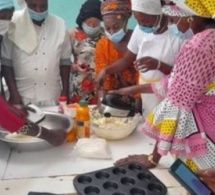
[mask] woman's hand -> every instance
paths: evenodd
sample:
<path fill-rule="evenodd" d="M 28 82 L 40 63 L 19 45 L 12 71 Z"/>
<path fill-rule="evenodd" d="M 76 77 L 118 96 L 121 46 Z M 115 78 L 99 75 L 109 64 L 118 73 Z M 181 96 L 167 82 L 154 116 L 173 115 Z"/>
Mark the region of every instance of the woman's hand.
<path fill-rule="evenodd" d="M 97 89 L 98 90 L 102 88 L 105 78 L 106 74 L 106 72 L 104 68 L 103 70 L 99 72 L 99 73 L 95 79 L 95 85 Z"/>
<path fill-rule="evenodd" d="M 138 163 L 142 165 L 146 168 L 148 169 L 156 167 L 156 165 L 152 163 L 148 160 L 148 155 L 143 154 L 141 155 L 130 155 L 127 157 L 119 160 L 114 163 L 114 165 L 117 165 L 118 166 L 130 163 Z"/>
<path fill-rule="evenodd" d="M 211 169 L 202 170 L 198 171 L 197 174 L 208 186 L 215 194 L 215 178 L 214 180 L 215 176 L 215 168 L 209 168 Z"/>
<path fill-rule="evenodd" d="M 76 71 L 84 73 L 88 73 L 90 71 L 90 67 L 84 64 L 80 64 L 82 65 L 74 63 L 71 65 L 71 71 Z"/>
<path fill-rule="evenodd" d="M 144 57 L 140 59 L 135 61 L 134 64 L 135 68 L 139 71 L 142 72 L 146 72 L 150 70 L 155 70 L 159 68 L 159 60 L 156 59 L 151 57 Z"/>

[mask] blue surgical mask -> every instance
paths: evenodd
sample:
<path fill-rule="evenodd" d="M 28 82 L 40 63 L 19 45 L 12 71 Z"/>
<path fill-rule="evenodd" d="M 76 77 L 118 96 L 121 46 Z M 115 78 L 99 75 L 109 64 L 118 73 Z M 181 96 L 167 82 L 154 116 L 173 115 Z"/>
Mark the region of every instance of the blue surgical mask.
<path fill-rule="evenodd" d="M 124 30 L 125 29 L 122 29 L 117 32 L 113 34 L 108 33 L 110 32 L 105 31 L 105 33 L 109 40 L 116 43 L 119 42 L 125 37 L 126 33 Z"/>
<path fill-rule="evenodd" d="M 177 26 L 177 24 L 172 24 L 168 25 L 168 28 L 172 34 L 179 38 L 183 40 L 190 39 L 194 36 L 194 34 L 191 28 L 190 28 L 185 32 L 184 33 L 179 30 Z"/>
<path fill-rule="evenodd" d="M 38 22 L 43 20 L 46 19 L 49 13 L 48 14 L 48 10 L 45 11 L 40 13 L 39 12 L 35 12 L 35 11 L 29 8 L 28 7 L 28 12 L 32 20 L 38 21 Z"/>
<path fill-rule="evenodd" d="M 157 16 L 159 17 L 159 21 L 157 25 L 158 26 L 148 27 L 139 25 L 140 30 L 141 30 L 146 33 L 155 33 L 160 27 L 161 20 L 162 18 L 162 14 L 161 16 Z"/>
<path fill-rule="evenodd" d="M 99 25 L 96 27 L 91 27 L 89 26 L 85 23 L 83 23 L 82 26 L 83 30 L 87 35 L 91 36 L 96 34 L 101 28 L 101 26 Z"/>

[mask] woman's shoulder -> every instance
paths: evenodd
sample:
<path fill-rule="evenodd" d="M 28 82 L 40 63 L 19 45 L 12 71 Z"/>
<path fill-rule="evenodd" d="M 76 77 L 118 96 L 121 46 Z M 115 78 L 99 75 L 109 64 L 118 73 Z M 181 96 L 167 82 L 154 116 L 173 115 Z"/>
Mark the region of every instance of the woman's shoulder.
<path fill-rule="evenodd" d="M 211 48 L 215 49 L 215 29 L 208 29 L 204 31 L 197 34 L 190 40 L 188 45 L 194 47 L 198 49 L 202 49 L 205 50 L 207 48 Z"/>

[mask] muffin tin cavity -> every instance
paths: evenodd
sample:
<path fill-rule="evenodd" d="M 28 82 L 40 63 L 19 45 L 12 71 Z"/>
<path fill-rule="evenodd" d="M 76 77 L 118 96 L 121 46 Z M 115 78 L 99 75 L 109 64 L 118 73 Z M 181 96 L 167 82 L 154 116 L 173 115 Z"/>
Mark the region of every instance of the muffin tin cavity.
<path fill-rule="evenodd" d="M 74 186 L 79 195 L 84 195 L 167 195 L 167 190 L 166 186 L 153 175 L 149 170 L 145 169 L 142 165 L 135 163 L 125 165 L 112 167 L 105 169 L 79 175 L 76 176 L 74 180 Z"/>
<path fill-rule="evenodd" d="M 120 176 L 126 174 L 126 170 L 121 168 L 114 168 L 112 172 L 113 172 L 113 174 Z"/>
<path fill-rule="evenodd" d="M 95 174 L 96 178 L 99 179 L 106 179 L 110 177 L 110 174 L 106 172 L 99 172 Z"/>
<path fill-rule="evenodd" d="M 135 179 L 126 177 L 121 179 L 121 183 L 126 186 L 133 186 L 135 183 Z"/>
<path fill-rule="evenodd" d="M 113 190 L 116 190 L 118 188 L 118 184 L 114 182 L 105 182 L 103 186 L 104 189 L 107 190 L 111 190 L 109 191 Z"/>
<path fill-rule="evenodd" d="M 88 184 L 92 182 L 92 178 L 88 176 L 82 176 L 78 178 L 78 182 L 82 184 Z"/>
<path fill-rule="evenodd" d="M 100 191 L 98 187 L 92 186 L 88 186 L 90 187 L 86 187 L 84 190 L 84 193 L 87 195 L 96 195 L 100 194 Z"/>

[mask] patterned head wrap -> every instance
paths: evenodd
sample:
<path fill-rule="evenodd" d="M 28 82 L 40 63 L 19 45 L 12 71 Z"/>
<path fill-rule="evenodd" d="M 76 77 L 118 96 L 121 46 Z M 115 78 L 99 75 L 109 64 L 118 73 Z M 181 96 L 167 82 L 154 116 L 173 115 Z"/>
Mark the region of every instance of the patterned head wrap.
<path fill-rule="evenodd" d="M 182 17 L 186 17 L 193 16 L 193 14 L 183 11 L 180 9 L 175 5 L 165 5 L 164 7 L 163 5 L 162 12 L 166 15 L 171 16 Z"/>
<path fill-rule="evenodd" d="M 186 0 L 185 2 L 187 6 L 188 6 L 201 16 L 205 17 L 214 18 L 215 20 L 215 1 L 213 0 Z"/>
<path fill-rule="evenodd" d="M 9 9 L 14 7 L 13 0 L 0 0 L 0 10 Z"/>
<path fill-rule="evenodd" d="M 99 0 L 87 0 L 82 6 L 80 10 L 80 12 L 76 20 L 77 25 L 78 23 L 79 28 L 83 29 L 82 28 L 82 23 L 87 19 L 91 17 L 94 17 L 100 20 L 102 20 L 101 12 L 100 11 L 101 5 L 101 1 Z"/>
<path fill-rule="evenodd" d="M 186 11 L 188 10 L 196 15 L 203 17 L 210 18 L 214 18 L 215 20 L 215 1 L 213 0 L 172 0 L 180 9 L 184 11 L 185 9 Z"/>
<path fill-rule="evenodd" d="M 124 18 L 129 18 L 131 15 L 131 4 L 130 0 L 105 0 L 102 4 L 101 9 L 101 13 L 104 19 L 104 17 L 114 16 L 119 19 Z"/>

